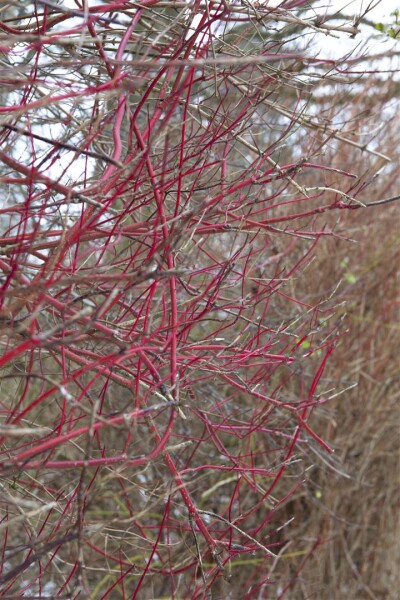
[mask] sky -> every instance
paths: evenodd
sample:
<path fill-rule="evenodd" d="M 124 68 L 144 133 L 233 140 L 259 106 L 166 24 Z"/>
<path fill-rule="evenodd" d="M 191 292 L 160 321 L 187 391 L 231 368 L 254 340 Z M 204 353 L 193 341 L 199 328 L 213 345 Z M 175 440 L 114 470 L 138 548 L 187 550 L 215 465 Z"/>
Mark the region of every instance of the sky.
<path fill-rule="evenodd" d="M 365 10 L 370 5 L 376 5 L 376 8 L 369 13 L 370 18 L 379 21 L 385 17 L 388 18 L 395 9 L 400 9 L 400 3 L 395 0 L 330 0 L 331 6 L 337 10 L 342 9 L 348 12 L 355 12 L 359 13 Z"/>
<path fill-rule="evenodd" d="M 376 6 L 370 13 L 370 18 L 378 20 L 382 19 L 382 17 L 388 17 L 396 8 L 400 10 L 400 0 L 320 0 L 319 7 L 324 8 L 329 6 L 333 9 L 342 11 L 347 14 L 364 12 L 369 5 Z M 283 0 L 265 0 L 270 5 L 274 5 L 279 6 Z"/>

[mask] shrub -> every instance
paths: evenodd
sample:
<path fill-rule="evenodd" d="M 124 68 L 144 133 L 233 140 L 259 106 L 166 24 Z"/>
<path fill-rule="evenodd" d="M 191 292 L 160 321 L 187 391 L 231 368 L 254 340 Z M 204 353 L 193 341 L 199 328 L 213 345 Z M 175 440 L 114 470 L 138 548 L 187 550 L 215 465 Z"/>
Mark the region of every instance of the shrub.
<path fill-rule="evenodd" d="M 359 198 L 376 163 L 364 174 L 363 165 L 336 165 L 329 154 L 351 147 L 385 166 L 391 160 L 373 140 L 360 143 L 346 129 L 349 117 L 346 94 L 363 86 L 349 58 L 329 59 L 318 57 L 311 34 L 359 34 L 359 23 L 339 22 L 321 11 L 310 16 L 310 1 L 284 1 L 277 7 L 262 4 L 139 2 L 77 3 L 74 9 L 43 0 L 3 8 L 1 181 L 5 192 L 1 207 L 2 253 L 1 321 L 3 328 L 1 423 L 4 557 L 0 580 L 5 597 L 28 594 L 44 597 L 138 598 L 285 597 L 321 541 L 318 537 L 298 561 L 295 549 L 287 550 L 289 520 L 282 508 L 294 499 L 306 477 L 310 456 L 333 451 L 312 424 L 315 410 L 329 401 L 340 382 L 324 382 L 326 368 L 343 330 L 335 316 L 336 284 L 311 296 L 305 290 L 320 240 L 337 234 L 330 214 L 366 208 Z M 389 112 L 393 86 L 379 104 Z"/>

